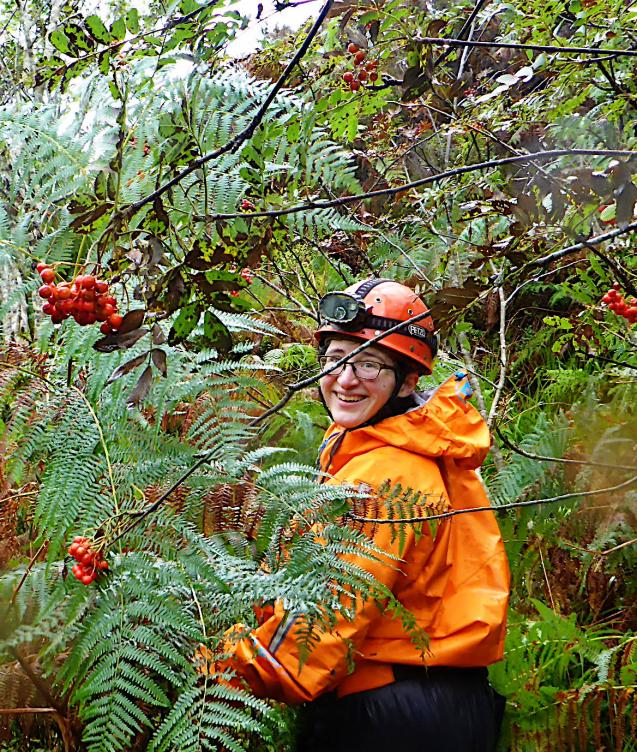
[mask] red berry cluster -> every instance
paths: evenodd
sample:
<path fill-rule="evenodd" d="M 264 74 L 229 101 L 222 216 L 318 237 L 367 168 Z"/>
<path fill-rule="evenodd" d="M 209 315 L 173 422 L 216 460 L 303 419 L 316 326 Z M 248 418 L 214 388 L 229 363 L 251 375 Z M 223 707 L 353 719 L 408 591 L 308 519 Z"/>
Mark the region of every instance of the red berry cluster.
<path fill-rule="evenodd" d="M 244 211 L 252 211 L 256 208 L 254 204 L 250 201 L 247 199 L 243 199 L 241 203 L 241 209 Z"/>
<path fill-rule="evenodd" d="M 252 270 L 248 267 L 246 267 L 241 270 L 240 275 L 249 286 L 254 280 Z M 229 294 L 233 297 L 238 297 L 240 294 L 240 290 L 231 290 Z M 236 272 L 236 268 L 233 264 L 228 268 L 232 273 Z"/>
<path fill-rule="evenodd" d="M 637 323 L 637 298 L 632 297 L 626 301 L 619 291 L 621 287 L 619 283 L 614 283 L 612 287 L 602 298 L 602 302 L 608 305 L 609 309 L 618 315 L 623 317 L 631 324 Z"/>
<path fill-rule="evenodd" d="M 378 80 L 378 74 L 376 70 L 378 63 L 377 61 L 370 61 L 365 64 L 364 63 L 367 54 L 365 50 L 361 50 L 356 44 L 350 43 L 347 49 L 353 56 L 353 64 L 359 68 L 356 72 L 348 71 L 344 73 L 342 77 L 344 82 L 347 83 L 352 91 L 358 91 L 363 83 L 367 81 L 374 82 Z"/>
<path fill-rule="evenodd" d="M 45 314 L 50 315 L 53 323 L 58 324 L 70 316 L 80 325 L 91 325 L 97 321 L 101 322 L 100 331 L 105 335 L 113 333 L 120 328 L 123 318 L 117 311 L 117 300 L 108 294 L 109 288 L 108 283 L 91 275 L 78 275 L 71 283 L 65 282 L 55 283 L 55 271 L 48 265 L 40 262 L 36 267 L 44 284 L 38 289 L 39 296 L 47 300 L 42 309 Z"/>
<path fill-rule="evenodd" d="M 109 566 L 107 561 L 103 559 L 101 552 L 91 550 L 90 539 L 78 536 L 74 538 L 68 550 L 69 554 L 78 561 L 71 569 L 74 576 L 85 585 L 91 584 L 97 577 L 100 571 L 108 570 Z"/>

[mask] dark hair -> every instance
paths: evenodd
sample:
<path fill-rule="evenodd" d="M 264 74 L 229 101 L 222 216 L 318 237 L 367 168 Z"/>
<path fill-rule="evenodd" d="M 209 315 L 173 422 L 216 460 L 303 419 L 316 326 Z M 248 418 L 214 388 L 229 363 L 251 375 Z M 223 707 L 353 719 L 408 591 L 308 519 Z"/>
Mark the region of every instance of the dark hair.
<path fill-rule="evenodd" d="M 413 394 L 403 397 L 397 396 L 409 372 L 420 372 L 416 365 L 407 359 L 399 356 L 388 350 L 384 350 L 394 363 L 395 385 L 391 395 L 387 401 L 373 417 L 357 428 L 375 424 L 387 418 L 405 413 L 417 404 Z M 317 347 L 318 355 L 321 356 L 325 354 L 332 339 L 348 339 L 352 341 L 359 342 L 357 338 L 352 337 L 348 338 L 346 334 L 335 333 L 335 335 L 322 338 Z M 322 402 L 329 414 L 322 392 L 319 386 L 319 395 Z"/>

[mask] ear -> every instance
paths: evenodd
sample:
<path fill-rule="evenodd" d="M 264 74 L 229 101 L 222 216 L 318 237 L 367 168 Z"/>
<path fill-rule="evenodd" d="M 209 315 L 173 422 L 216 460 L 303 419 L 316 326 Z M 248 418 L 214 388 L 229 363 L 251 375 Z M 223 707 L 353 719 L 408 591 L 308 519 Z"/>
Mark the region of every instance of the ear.
<path fill-rule="evenodd" d="M 412 394 L 415 390 L 419 379 L 419 373 L 415 371 L 410 371 L 405 378 L 397 396 L 402 398 L 407 397 Z"/>

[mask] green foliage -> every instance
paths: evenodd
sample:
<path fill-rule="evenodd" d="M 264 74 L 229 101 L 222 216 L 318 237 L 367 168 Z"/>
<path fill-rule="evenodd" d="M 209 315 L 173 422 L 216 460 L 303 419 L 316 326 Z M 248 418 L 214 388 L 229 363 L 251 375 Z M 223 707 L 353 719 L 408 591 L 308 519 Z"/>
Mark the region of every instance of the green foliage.
<path fill-rule="evenodd" d="M 289 742 L 294 716 L 223 687 L 195 666 L 200 644 L 215 652 L 228 625 L 253 622 L 251 604 L 283 598 L 305 617 L 300 647 L 305 656 L 339 609 L 330 581 L 372 597 L 376 586 L 337 557 L 355 546 L 375 555 L 358 531 L 334 524 L 352 495 L 316 485 L 311 465 L 327 419 L 312 388 L 297 394 L 257 432 L 248 422 L 316 368 L 312 336 L 318 297 L 373 272 L 415 284 L 431 306 L 447 360 L 424 386 L 437 383 L 450 366 L 475 372 L 477 396 L 509 440 L 528 453 L 602 463 L 605 467 L 539 462 L 501 447 L 485 468 L 484 477 L 497 504 L 599 489 L 630 478 L 617 465 L 634 465 L 637 348 L 634 328 L 599 302 L 613 282 L 628 296 L 636 294 L 637 259 L 630 234 L 535 267 L 539 257 L 634 221 L 636 161 L 589 155 L 472 171 L 391 195 L 274 216 L 293 205 L 390 188 L 476 162 L 551 148 L 636 149 L 635 58 L 486 48 L 447 48 L 418 40 L 436 36 L 568 46 L 596 46 L 620 53 L 637 13 L 620 0 L 492 2 L 479 7 L 471 28 L 462 28 L 475 3 L 336 4 L 320 35 L 247 139 L 237 143 L 300 42 L 299 35 L 271 34 L 265 49 L 241 62 L 224 59 L 223 48 L 248 22 L 230 4 L 185 1 L 167 10 L 154 4 L 140 12 L 125 2 L 89 9 L 75 3 L 0 4 L 0 332 L 7 343 L 0 366 L 0 588 L 6 601 L 17 591 L 1 628 L 0 691 L 27 683 L 11 651 L 18 648 L 39 661 L 56 698 L 70 701 L 69 715 L 91 749 L 127 749 L 135 738 L 140 749 L 281 749 Z M 634 748 L 635 621 L 634 489 L 498 514 L 511 562 L 513 589 L 506 659 L 492 669 L 493 682 L 509 697 L 503 747 L 516 751 Z M 41 322 L 33 261 L 52 261 L 63 278 L 94 269 L 110 281 L 122 310 L 145 308 L 145 337 L 95 353 L 96 331 Z M 64 575 L 63 553 L 73 534 L 117 541 L 109 555 L 111 571 L 90 589 Z M 378 66 L 379 81 L 354 93 L 341 78 L 355 68 L 345 46 L 353 39 Z M 208 459 L 155 513 L 127 532 L 123 529 L 204 453 Z M 325 526 L 325 548 L 296 533 L 307 522 Z M 151 362 L 150 381 L 135 406 L 127 407 L 138 378 Z M 427 643 L 398 602 L 389 603 L 415 640 Z M 408 517 L 412 506 L 396 491 L 396 513 Z M 140 205 L 171 180 L 171 189 Z"/>

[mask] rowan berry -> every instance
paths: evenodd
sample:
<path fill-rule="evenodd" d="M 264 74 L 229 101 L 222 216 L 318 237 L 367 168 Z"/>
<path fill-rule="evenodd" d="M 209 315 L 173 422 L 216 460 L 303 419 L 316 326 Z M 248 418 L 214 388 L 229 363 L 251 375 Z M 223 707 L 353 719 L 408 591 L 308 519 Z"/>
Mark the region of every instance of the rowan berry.
<path fill-rule="evenodd" d="M 122 324 L 123 318 L 120 314 L 114 313 L 108 317 L 108 321 L 113 330 L 118 330 Z"/>
<path fill-rule="evenodd" d="M 51 288 L 47 285 L 42 285 L 38 290 L 38 295 L 42 298 L 48 299 L 51 295 Z"/>
<path fill-rule="evenodd" d="M 360 51 L 359 50 L 359 46 L 352 42 L 348 46 L 348 50 L 351 54 L 355 54 Z"/>
<path fill-rule="evenodd" d="M 342 77 L 344 82 L 349 83 L 353 82 L 355 77 L 353 73 L 349 71 L 344 73 Z"/>
<path fill-rule="evenodd" d="M 46 284 L 53 282 L 55 278 L 55 272 L 50 267 L 46 267 L 40 272 L 40 276 L 43 282 Z"/>
<path fill-rule="evenodd" d="M 36 271 L 40 274 L 44 269 L 49 268 L 47 264 L 43 262 L 39 262 L 36 266 Z"/>
<path fill-rule="evenodd" d="M 353 91 L 357 91 L 359 90 L 361 86 L 360 82 L 355 80 L 350 85 L 350 89 Z"/>
<path fill-rule="evenodd" d="M 105 335 L 107 335 L 111 334 L 112 330 L 110 324 L 106 321 L 104 319 L 104 323 L 101 324 L 100 328 L 100 332 Z M 99 317 L 98 315 L 98 319 L 99 321 Z"/>
<path fill-rule="evenodd" d="M 364 50 L 360 50 L 355 54 L 354 59 L 354 63 L 355 65 L 359 65 L 362 63 L 366 56 L 366 52 Z"/>

